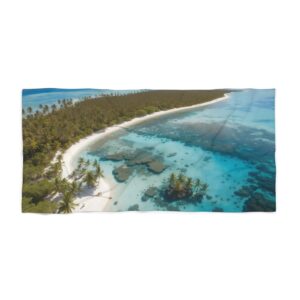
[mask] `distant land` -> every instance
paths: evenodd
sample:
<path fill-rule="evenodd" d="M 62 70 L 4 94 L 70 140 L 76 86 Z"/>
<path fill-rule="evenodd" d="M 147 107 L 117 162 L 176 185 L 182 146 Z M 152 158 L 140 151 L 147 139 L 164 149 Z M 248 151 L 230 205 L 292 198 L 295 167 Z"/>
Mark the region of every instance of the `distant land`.
<path fill-rule="evenodd" d="M 59 92 L 73 92 L 89 90 L 90 91 L 97 91 L 101 92 L 112 91 L 108 89 L 98 89 L 86 88 L 74 89 L 56 88 L 40 88 L 38 89 L 23 89 L 22 94 L 22 96 L 26 96 L 29 95 L 46 93 Z"/>

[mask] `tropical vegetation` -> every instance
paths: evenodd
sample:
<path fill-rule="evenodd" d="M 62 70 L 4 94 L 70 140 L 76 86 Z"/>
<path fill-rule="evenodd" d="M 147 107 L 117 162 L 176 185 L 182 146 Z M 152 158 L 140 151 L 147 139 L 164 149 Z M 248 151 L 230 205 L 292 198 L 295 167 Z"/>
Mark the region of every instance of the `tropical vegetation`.
<path fill-rule="evenodd" d="M 22 208 L 24 212 L 46 212 L 50 213 L 58 211 L 52 200 L 53 194 L 58 192 L 63 193 L 60 189 L 65 189 L 64 202 L 58 210 L 60 212 L 71 212 L 75 206 L 67 204 L 74 198 L 75 186 L 69 187 L 70 181 L 61 181 L 59 158 L 49 169 L 49 164 L 58 151 L 62 152 L 80 139 L 105 128 L 138 117 L 158 111 L 163 110 L 202 103 L 223 96 L 226 90 L 188 91 L 169 91 L 148 91 L 135 94 L 119 95 L 109 95 L 99 98 L 87 98 L 83 101 L 75 102 L 69 99 L 64 99 L 53 105 L 41 105 L 38 110 L 34 110 L 30 107 L 22 110 L 23 120 L 23 197 Z M 80 168 L 73 175 L 73 180 L 80 180 L 81 184 L 91 186 L 95 185 L 95 171 L 98 177 L 103 175 L 100 166 L 87 165 L 86 161 L 81 163 Z M 90 172 L 90 167 L 95 169 Z M 68 191 L 73 188 L 73 192 Z"/>
<path fill-rule="evenodd" d="M 206 193 L 208 188 L 208 184 L 204 183 L 199 179 L 194 180 L 190 177 L 185 176 L 182 172 L 178 174 L 172 173 L 169 177 L 166 185 L 164 189 L 164 198 L 169 201 L 182 200 L 194 201 L 201 200 Z"/>
<path fill-rule="evenodd" d="M 70 213 L 75 209 L 77 205 L 74 201 L 76 196 L 81 192 L 83 187 L 86 186 L 92 188 L 99 184 L 99 179 L 103 176 L 103 172 L 97 160 L 96 160 L 91 164 L 89 160 L 85 160 L 80 157 L 77 168 L 73 171 L 67 179 L 61 177 L 62 166 L 61 155 L 56 158 L 57 161 L 51 164 L 49 168 L 45 171 L 44 177 L 49 178 L 48 180 L 44 179 L 30 185 L 24 184 L 23 191 L 23 211 L 28 212 L 64 213 Z"/>

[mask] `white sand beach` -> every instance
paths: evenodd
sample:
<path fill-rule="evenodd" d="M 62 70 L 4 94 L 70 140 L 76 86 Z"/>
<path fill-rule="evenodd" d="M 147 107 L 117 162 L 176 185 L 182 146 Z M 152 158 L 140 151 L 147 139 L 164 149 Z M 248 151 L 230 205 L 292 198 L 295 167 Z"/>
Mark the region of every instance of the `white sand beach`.
<path fill-rule="evenodd" d="M 120 124 L 109 127 L 101 131 L 82 139 L 73 145 L 63 153 L 62 160 L 62 177 L 67 178 L 74 171 L 79 154 L 89 146 L 103 138 L 108 136 L 112 133 L 121 130 L 123 128 L 143 122 L 152 118 L 159 117 L 164 115 L 209 105 L 215 103 L 226 100 L 230 97 L 226 93 L 225 96 L 211 101 L 186 107 L 175 108 L 169 110 L 156 112 L 142 117 L 138 117 Z M 90 189 L 84 189 L 75 200 L 78 205 L 75 210 L 75 212 L 89 212 L 104 211 L 107 204 L 112 198 L 111 188 L 107 180 L 101 178 L 97 187 L 92 190 Z"/>

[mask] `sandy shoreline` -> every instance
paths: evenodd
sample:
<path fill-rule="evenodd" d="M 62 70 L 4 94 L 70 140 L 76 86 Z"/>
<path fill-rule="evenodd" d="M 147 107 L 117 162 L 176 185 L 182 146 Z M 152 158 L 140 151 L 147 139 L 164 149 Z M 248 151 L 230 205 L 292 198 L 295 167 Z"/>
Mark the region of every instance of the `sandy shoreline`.
<path fill-rule="evenodd" d="M 142 117 L 138 117 L 120 124 L 109 127 L 100 132 L 95 133 L 85 138 L 74 144 L 63 153 L 62 160 L 62 177 L 67 178 L 71 174 L 74 169 L 74 161 L 82 151 L 90 145 L 103 138 L 108 136 L 112 133 L 123 129 L 122 128 L 137 124 L 153 118 L 176 112 L 187 110 L 204 106 L 226 100 L 229 97 L 226 93 L 225 96 L 211 101 L 186 107 L 175 108 L 169 110 L 156 112 Z M 105 210 L 105 207 L 111 198 L 110 186 L 106 180 L 101 179 L 98 186 L 93 191 L 84 191 L 77 197 L 75 201 L 78 205 L 74 212 L 87 211 L 101 211 Z"/>

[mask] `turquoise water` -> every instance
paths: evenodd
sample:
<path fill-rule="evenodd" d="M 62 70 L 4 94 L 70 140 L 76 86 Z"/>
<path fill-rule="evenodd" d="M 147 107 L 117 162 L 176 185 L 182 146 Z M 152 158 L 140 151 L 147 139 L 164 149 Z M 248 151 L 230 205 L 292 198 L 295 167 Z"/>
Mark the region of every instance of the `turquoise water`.
<path fill-rule="evenodd" d="M 250 89 L 241 91 L 232 92 L 228 100 L 203 107 L 152 119 L 134 126 L 124 129 L 104 140 L 97 142 L 82 153 L 85 158 L 100 160 L 106 179 L 110 182 L 113 192 L 113 198 L 106 210 L 111 211 L 125 211 L 134 207 L 144 211 L 153 210 L 208 211 L 218 211 L 237 212 L 245 210 L 245 202 L 250 199 L 254 204 L 258 197 L 260 205 L 264 205 L 265 201 L 275 203 L 275 145 L 274 106 L 275 90 L 256 90 Z M 162 195 L 145 200 L 144 193 L 150 187 L 155 187 L 159 189 L 172 172 L 182 173 L 194 179 L 199 179 L 208 184 L 207 194 L 198 202 L 179 201 L 167 202 Z M 166 169 L 158 174 L 152 172 L 144 165 L 140 165 L 133 168 L 132 175 L 124 182 L 117 182 L 113 174 L 114 169 L 125 164 L 125 160 L 111 160 L 109 155 L 121 153 L 143 153 L 159 161 L 165 165 Z"/>
<path fill-rule="evenodd" d="M 69 99 L 82 100 L 86 97 L 90 97 L 101 96 L 104 94 L 126 94 L 136 91 L 134 90 L 119 90 L 97 89 L 54 89 L 47 88 L 43 89 L 27 89 L 23 90 L 22 99 L 22 107 L 25 109 L 31 106 L 35 110 L 39 108 L 39 105 L 46 105 L 50 106 L 57 103 L 58 100 Z"/>

